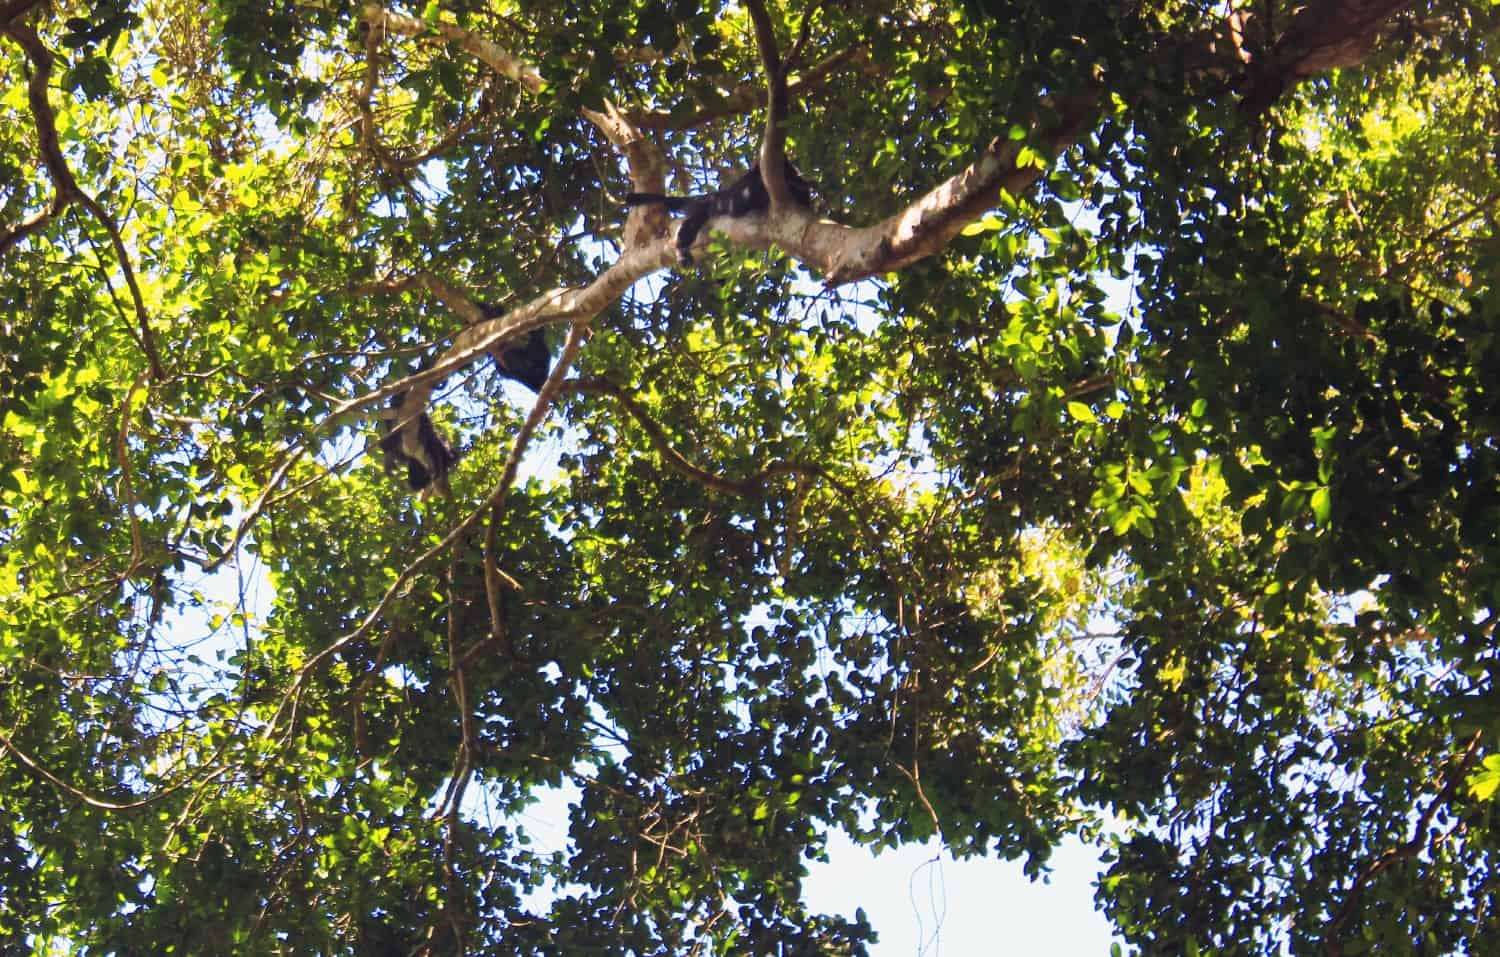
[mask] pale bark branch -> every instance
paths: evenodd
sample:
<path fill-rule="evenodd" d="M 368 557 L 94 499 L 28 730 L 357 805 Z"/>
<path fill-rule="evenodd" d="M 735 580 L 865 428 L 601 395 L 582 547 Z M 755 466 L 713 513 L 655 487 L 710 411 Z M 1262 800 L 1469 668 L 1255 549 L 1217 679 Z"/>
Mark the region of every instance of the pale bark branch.
<path fill-rule="evenodd" d="M 637 280 L 676 261 L 675 246 L 664 236 L 643 247 L 629 250 L 585 287 L 558 287 L 500 316 L 475 322 L 483 317 L 476 304 L 440 278 L 424 273 L 412 279 L 412 284 L 426 288 L 472 325 L 456 336 L 453 343 L 430 368 L 335 405 L 301 443 L 282 452 L 271 466 L 271 474 L 262 490 L 242 518 L 226 551 L 204 567 L 206 571 L 214 570 L 229 559 L 268 506 L 296 464 L 307 455 L 315 438 L 350 416 L 379 405 L 397 393 L 408 392 L 401 405 L 382 416 L 414 421 L 426 407 L 434 390 L 444 379 L 496 349 L 540 327 L 567 321 L 591 320 L 615 301 Z M 381 286 L 403 287 L 407 284 L 386 282 Z"/>
<path fill-rule="evenodd" d="M 492 512 L 502 506 L 514 482 L 527 446 L 554 403 L 587 335 L 590 317 L 580 316 L 573 319 L 568 340 L 526 419 L 518 431 L 500 479 L 483 502 L 449 530 L 442 539 L 419 555 L 398 574 L 375 605 L 353 630 L 339 637 L 307 661 L 298 672 L 263 734 L 269 739 L 285 715 L 288 721 L 294 717 L 305 682 L 321 664 L 346 647 L 366 636 L 421 568 L 436 556 L 442 554 L 471 529 L 486 512 Z"/>
<path fill-rule="evenodd" d="M 364 6 L 362 18 L 372 31 L 383 30 L 413 39 L 435 36 L 473 56 L 497 74 L 512 81 L 540 101 L 549 91 L 549 86 L 536 66 L 479 33 L 448 22 L 432 22 L 399 14 L 372 3 Z M 582 110 L 583 117 L 595 124 L 610 142 L 625 154 L 635 188 L 642 191 L 660 191 L 665 179 L 665 163 L 658 149 L 640 133 L 627 116 L 609 102 L 602 111 Z"/>
<path fill-rule="evenodd" d="M 714 221 L 728 234 L 755 245 L 758 232 L 800 260 L 823 271 L 827 286 L 838 286 L 902 268 L 941 250 L 968 225 L 998 204 L 1001 192 L 1022 193 L 1046 173 L 1046 163 L 1078 140 L 1095 114 L 1095 97 L 1080 97 L 1062 104 L 1055 121 L 1022 141 L 996 137 L 974 162 L 886 220 L 868 227 L 851 227 L 815 217 L 811 212 L 794 206 L 779 212 L 770 223 L 748 217 L 733 223 Z"/>
<path fill-rule="evenodd" d="M 1097 116 L 1097 106 L 1106 91 L 1098 90 L 1058 103 L 1051 121 L 1032 122 L 1025 140 L 994 139 L 973 163 L 894 215 L 875 225 L 857 228 L 817 219 L 805 210 L 789 209 L 768 224 L 751 221 L 714 224 L 737 239 L 763 247 L 760 235 L 769 226 L 769 239 L 798 259 L 823 271 L 830 287 L 901 269 L 944 248 L 961 230 L 997 204 L 1001 190 L 1016 195 L 1031 187 L 1047 171 L 1045 165 L 1083 136 Z M 1267 55 L 1245 67 L 1246 49 L 1218 50 L 1214 37 L 1195 38 L 1199 53 L 1214 57 L 1243 77 L 1243 108 L 1252 113 L 1266 109 L 1289 85 L 1334 68 L 1354 65 L 1367 56 L 1411 0 L 1323 0 L 1302 7 Z M 1038 155 L 1047 158 L 1044 164 L 1033 162 Z"/>
<path fill-rule="evenodd" d="M 361 18 L 374 30 L 382 28 L 392 33 L 415 39 L 434 33 L 474 56 L 502 76 L 516 83 L 535 97 L 546 91 L 546 83 L 539 70 L 525 59 L 512 54 L 504 48 L 477 33 L 450 23 L 428 21 L 395 13 L 375 4 L 366 4 Z"/>
<path fill-rule="evenodd" d="M 764 0 L 746 0 L 766 75 L 767 117 L 760 166 L 774 207 L 769 214 L 715 218 L 708 226 L 741 245 L 762 249 L 774 244 L 823 273 L 829 287 L 895 271 L 942 250 L 962 229 L 998 204 L 1002 191 L 1017 195 L 1034 186 L 1057 156 L 1076 142 L 1096 119 L 1102 90 L 1056 102 L 1032 120 L 1024 138 L 996 137 L 971 164 L 883 222 L 858 228 L 824 220 L 790 203 L 779 157 L 784 155 L 783 121 L 789 91 Z M 406 389 L 401 407 L 392 414 L 411 422 L 423 411 L 440 381 L 495 348 L 545 324 L 591 318 L 620 296 L 637 278 L 671 263 L 662 209 L 634 210 L 627 219 L 625 251 L 617 262 L 584 288 L 554 290 L 500 317 L 484 320 L 472 303 L 433 276 L 422 283 L 471 324 L 429 369 L 339 407 L 335 415 Z M 1300 77 L 1334 65 L 1346 65 L 1366 53 L 1389 17 L 1406 5 L 1404 0 L 1324 0 L 1323 4 L 1303 8 L 1276 46 L 1275 71 Z M 432 24 L 367 5 L 366 22 L 412 37 L 434 34 L 462 48 L 537 96 L 547 87 L 536 68 L 474 32 L 449 24 Z M 643 136 L 637 123 L 609 103 L 604 110 L 583 112 L 631 162 L 632 182 L 642 191 L 659 191 L 664 175 L 660 150 Z M 1236 63 L 1243 68 L 1244 49 L 1238 50 Z"/>

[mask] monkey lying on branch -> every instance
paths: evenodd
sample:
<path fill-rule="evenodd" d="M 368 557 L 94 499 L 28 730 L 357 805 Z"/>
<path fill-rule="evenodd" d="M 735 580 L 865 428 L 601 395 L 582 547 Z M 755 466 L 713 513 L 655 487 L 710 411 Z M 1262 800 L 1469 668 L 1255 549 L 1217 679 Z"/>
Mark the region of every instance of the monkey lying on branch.
<path fill-rule="evenodd" d="M 769 197 L 757 163 L 751 166 L 748 172 L 729 186 L 710 193 L 684 196 L 634 192 L 628 193 L 624 201 L 627 206 L 660 203 L 670 212 L 684 214 L 675 242 L 679 261 L 684 266 L 692 264 L 691 248 L 698 235 L 709 219 L 716 216 L 741 217 L 769 208 Z M 788 159 L 785 163 L 785 178 L 791 198 L 800 206 L 811 206 L 811 188 Z"/>

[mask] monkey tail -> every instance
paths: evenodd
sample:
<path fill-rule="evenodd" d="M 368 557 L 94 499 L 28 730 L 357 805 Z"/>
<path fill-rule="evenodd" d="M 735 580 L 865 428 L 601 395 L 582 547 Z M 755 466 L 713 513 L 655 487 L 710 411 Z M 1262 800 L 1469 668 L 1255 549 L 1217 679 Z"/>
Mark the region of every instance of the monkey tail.
<path fill-rule="evenodd" d="M 670 211 L 676 212 L 684 209 L 684 198 L 655 193 L 630 192 L 625 195 L 624 202 L 625 206 L 632 206 L 653 203 L 661 203 Z"/>

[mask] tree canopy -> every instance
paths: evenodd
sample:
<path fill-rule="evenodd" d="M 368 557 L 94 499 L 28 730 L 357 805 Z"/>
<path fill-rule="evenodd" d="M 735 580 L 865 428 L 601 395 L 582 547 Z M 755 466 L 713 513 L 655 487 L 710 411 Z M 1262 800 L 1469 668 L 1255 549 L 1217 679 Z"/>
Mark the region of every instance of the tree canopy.
<path fill-rule="evenodd" d="M 1500 592 L 1500 104 L 1494 0 L 796 2 L 444 0 L 410 8 L 334 0 L 0 0 L 0 943 L 4 954 L 51 948 L 97 954 L 862 953 L 872 933 L 863 916 L 810 913 L 800 880 L 833 829 L 875 848 L 937 837 L 955 854 L 1021 858 L 1033 874 L 1068 834 L 1106 848 L 1097 899 L 1130 949 L 1144 953 L 1458 954 L 1500 936 L 1500 694 L 1495 628 Z M 684 267 L 666 208 L 622 203 L 626 192 L 704 193 L 760 162 L 769 208 L 711 219 Z M 380 446 L 417 443 L 424 427 L 459 453 L 442 493 L 413 495 Z M 523 812 L 547 792 L 572 797 L 567 848 L 533 845 Z M 552 371 L 535 395 L 491 362 L 542 330 Z M 810 207 L 788 190 L 784 155 L 812 185 Z"/>

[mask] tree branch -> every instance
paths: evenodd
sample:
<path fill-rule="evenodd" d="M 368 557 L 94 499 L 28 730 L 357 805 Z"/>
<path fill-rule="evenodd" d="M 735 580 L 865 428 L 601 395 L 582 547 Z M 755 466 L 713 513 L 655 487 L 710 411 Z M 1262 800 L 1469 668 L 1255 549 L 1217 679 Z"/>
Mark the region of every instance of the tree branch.
<path fill-rule="evenodd" d="M 588 317 L 573 320 L 568 340 L 542 388 L 530 413 L 518 431 L 501 477 L 485 500 L 444 535 L 442 539 L 419 555 L 400 572 L 376 604 L 353 630 L 339 637 L 307 661 L 300 669 L 263 733 L 268 738 L 280 723 L 283 714 L 294 715 L 305 682 L 324 661 L 367 634 L 406 585 L 427 562 L 444 552 L 472 528 L 483 515 L 502 506 L 515 479 L 526 448 L 535 432 L 550 410 L 562 388 L 562 384 L 578 355 L 588 330 Z"/>
<path fill-rule="evenodd" d="M 1031 186 L 1046 172 L 1041 155 L 1057 156 L 1080 137 L 1095 116 L 1097 94 L 1064 101 L 1049 125 L 1033 124 L 1033 133 L 1023 141 L 996 137 L 972 164 L 934 188 L 901 211 L 872 226 L 856 228 L 816 218 L 808 211 L 792 206 L 770 226 L 774 242 L 803 261 L 822 269 L 828 287 L 845 284 L 903 268 L 944 248 L 962 229 L 997 204 L 1002 191 L 1017 195 Z"/>
<path fill-rule="evenodd" d="M 761 178 L 770 200 L 770 207 L 773 214 L 791 206 L 792 202 L 785 174 L 785 135 L 784 124 L 788 107 L 788 95 L 785 72 L 777 46 L 774 30 L 763 0 L 746 0 L 746 8 L 752 21 L 761 58 L 767 92 L 765 128 L 762 139 L 759 162 Z"/>
<path fill-rule="evenodd" d="M 683 115 L 664 110 L 629 109 L 625 113 L 627 120 L 640 130 L 683 131 L 698 128 L 727 117 L 743 115 L 754 109 L 761 101 L 765 89 L 764 84 L 745 82 L 728 91 L 719 104 Z M 794 79 L 787 79 L 787 90 L 789 102 L 826 87 L 829 79 L 838 69 L 849 64 L 862 64 L 869 67 L 867 51 L 860 47 L 853 47 L 828 56 Z"/>
<path fill-rule="evenodd" d="M 821 268 L 830 287 L 903 268 L 942 249 L 967 225 L 995 205 L 1002 190 L 1017 195 L 1034 184 L 1046 170 L 1035 161 L 1037 154 L 1055 157 L 1078 140 L 1093 122 L 1106 91 L 1100 89 L 1056 103 L 1051 118 L 1034 118 L 1024 141 L 995 138 L 972 164 L 885 221 L 862 229 L 814 219 L 808 212 L 792 208 L 770 225 L 774 243 L 808 264 Z M 1322 0 L 1303 7 L 1267 56 L 1252 64 L 1243 84 L 1243 109 L 1252 114 L 1268 107 L 1289 85 L 1333 68 L 1351 66 L 1361 61 L 1388 30 L 1392 18 L 1411 4 L 1409 0 Z M 1243 68 L 1244 51 L 1219 51 L 1217 37 L 1198 37 L 1191 41 L 1197 53 L 1221 60 L 1230 56 L 1234 66 Z M 765 224 L 735 223 L 747 227 Z"/>
<path fill-rule="evenodd" d="M 133 301 L 138 327 L 133 333 L 147 358 L 153 378 L 160 382 L 166 378 L 163 364 L 148 322 L 146 306 L 118 227 L 108 213 L 78 185 L 62 152 L 56 126 L 56 116 L 48 95 L 54 57 L 30 25 L 12 21 L 0 21 L 0 31 L 21 46 L 32 69 L 27 92 L 38 138 L 38 150 L 54 184 L 54 198 L 49 207 L 29 216 L 13 229 L 0 234 L 0 258 L 29 235 L 37 231 L 75 202 L 83 206 L 104 228 L 109 237 Z"/>
<path fill-rule="evenodd" d="M 47 207 L 32 214 L 15 227 L 0 233 L 0 257 L 62 212 L 79 197 L 80 191 L 62 153 L 56 128 L 56 116 L 47 94 L 55 58 L 42 42 L 32 27 L 14 20 L 20 13 L 9 13 L 0 23 L 0 33 L 9 37 L 21 47 L 31 68 L 27 86 L 27 95 L 36 130 L 41 159 L 53 182 L 54 194 L 52 201 Z M 21 12 L 28 8 L 23 3 Z"/>
<path fill-rule="evenodd" d="M 432 22 L 395 13 L 373 3 L 364 5 L 361 18 L 372 30 L 381 29 L 413 39 L 434 33 L 474 56 L 502 76 L 513 81 L 535 97 L 547 91 L 547 85 L 539 70 L 527 60 L 512 54 L 504 48 L 473 31 L 445 22 Z"/>
<path fill-rule="evenodd" d="M 363 7 L 361 18 L 372 30 L 381 29 L 414 39 L 435 35 L 473 56 L 501 76 L 514 82 L 538 100 L 551 91 L 549 85 L 535 65 L 476 32 L 448 22 L 432 22 L 395 13 L 372 2 Z M 609 141 L 624 153 L 629 163 L 632 182 L 637 190 L 660 192 L 665 180 L 665 162 L 656 146 L 643 137 L 627 116 L 607 101 L 603 111 L 581 110 L 582 115 L 597 126 Z"/>
<path fill-rule="evenodd" d="M 1326 957 L 1341 957 L 1342 945 L 1339 935 L 1354 913 L 1364 889 L 1380 872 L 1400 860 L 1414 857 L 1427 846 L 1426 833 L 1438 809 L 1447 804 L 1478 752 L 1481 734 L 1476 732 L 1470 740 L 1464 753 L 1457 764 L 1449 769 L 1441 788 L 1418 819 L 1409 840 L 1385 851 L 1368 864 L 1356 879 L 1339 911 L 1329 923 L 1323 937 Z"/>
<path fill-rule="evenodd" d="M 10 2 L 0 3 L 0 28 L 7 26 L 13 21 L 18 19 L 36 7 L 41 5 L 42 0 L 10 0 Z"/>
<path fill-rule="evenodd" d="M 692 481 L 719 492 L 747 498 L 759 497 L 768 481 L 783 475 L 827 477 L 825 470 L 816 464 L 776 460 L 752 475 L 739 479 L 726 478 L 696 466 L 673 447 L 663 428 L 618 385 L 600 378 L 583 378 L 568 382 L 568 387 L 581 394 L 604 395 L 615 399 L 631 415 L 646 434 L 651 445 L 672 469 Z"/>
<path fill-rule="evenodd" d="M 1278 37 L 1268 52 L 1253 59 L 1242 85 L 1241 111 L 1251 117 L 1261 115 L 1289 88 L 1299 81 L 1335 68 L 1356 65 L 1371 52 L 1392 17 L 1413 4 L 1411 0 L 1320 0 L 1299 7 L 1286 31 Z"/>
<path fill-rule="evenodd" d="M 335 405 L 299 444 L 284 451 L 272 464 L 272 473 L 258 497 L 246 511 L 224 553 L 205 565 L 205 571 L 214 571 L 233 555 L 297 463 L 308 454 L 312 441 L 351 415 L 379 405 L 401 391 L 407 393 L 400 406 L 381 415 L 401 421 L 415 421 L 426 408 L 432 393 L 443 380 L 502 345 L 544 326 L 565 321 L 589 321 L 613 303 L 638 279 L 677 260 L 675 248 L 667 237 L 661 237 L 641 248 L 629 250 L 585 287 L 558 287 L 500 316 L 474 323 L 456 336 L 453 344 L 427 369 Z M 413 283 L 429 290 L 457 313 L 470 321 L 484 317 L 475 304 L 437 276 L 423 273 Z M 382 287 L 401 286 L 405 283 L 383 283 Z"/>
<path fill-rule="evenodd" d="M 180 781 L 144 798 L 127 802 L 116 802 L 100 798 L 71 784 L 59 777 L 17 746 L 9 736 L 0 731 L 0 753 L 9 752 L 28 771 L 61 792 L 90 807 L 107 811 L 133 811 L 146 807 L 193 783 L 191 778 Z"/>
<path fill-rule="evenodd" d="M 773 243 L 823 272 L 830 287 L 899 269 L 941 250 L 965 227 L 997 204 L 1002 191 L 1018 195 L 1042 177 L 1048 162 L 1077 141 L 1097 115 L 1098 90 L 1058 102 L 1032 120 L 1028 137 L 995 137 L 975 161 L 900 212 L 873 226 L 856 228 L 821 220 L 790 202 L 784 175 L 784 119 L 789 93 L 765 0 L 746 0 L 766 75 L 767 117 L 759 164 L 775 215 L 716 218 L 712 226 L 740 244 L 764 249 Z M 361 398 L 357 408 L 404 389 L 407 393 L 394 416 L 416 422 L 440 381 L 493 348 L 551 322 L 593 317 L 641 276 L 668 263 L 661 227 L 665 212 L 653 207 L 656 219 L 648 219 L 640 208 L 630 214 L 626 228 L 626 253 L 583 290 L 555 290 L 504 316 L 483 321 L 467 298 L 430 276 L 425 285 L 471 323 L 431 368 Z M 1284 49 L 1302 51 L 1289 61 L 1299 70 L 1338 61 L 1327 54 L 1339 38 L 1328 22 L 1328 13 L 1360 14 L 1353 31 L 1360 36 L 1374 35 L 1385 18 L 1405 4 L 1402 0 L 1324 0 L 1321 18 L 1304 10 L 1288 32 Z M 364 9 L 366 21 L 414 37 L 433 32 L 469 52 L 536 95 L 547 86 L 534 66 L 478 35 L 451 24 L 433 24 L 391 13 L 371 4 Z M 661 153 L 612 103 L 603 112 L 583 111 L 630 160 L 635 185 L 663 179 Z M 333 414 L 351 409 L 347 402 Z M 1361 41 L 1354 49 L 1369 50 Z"/>

